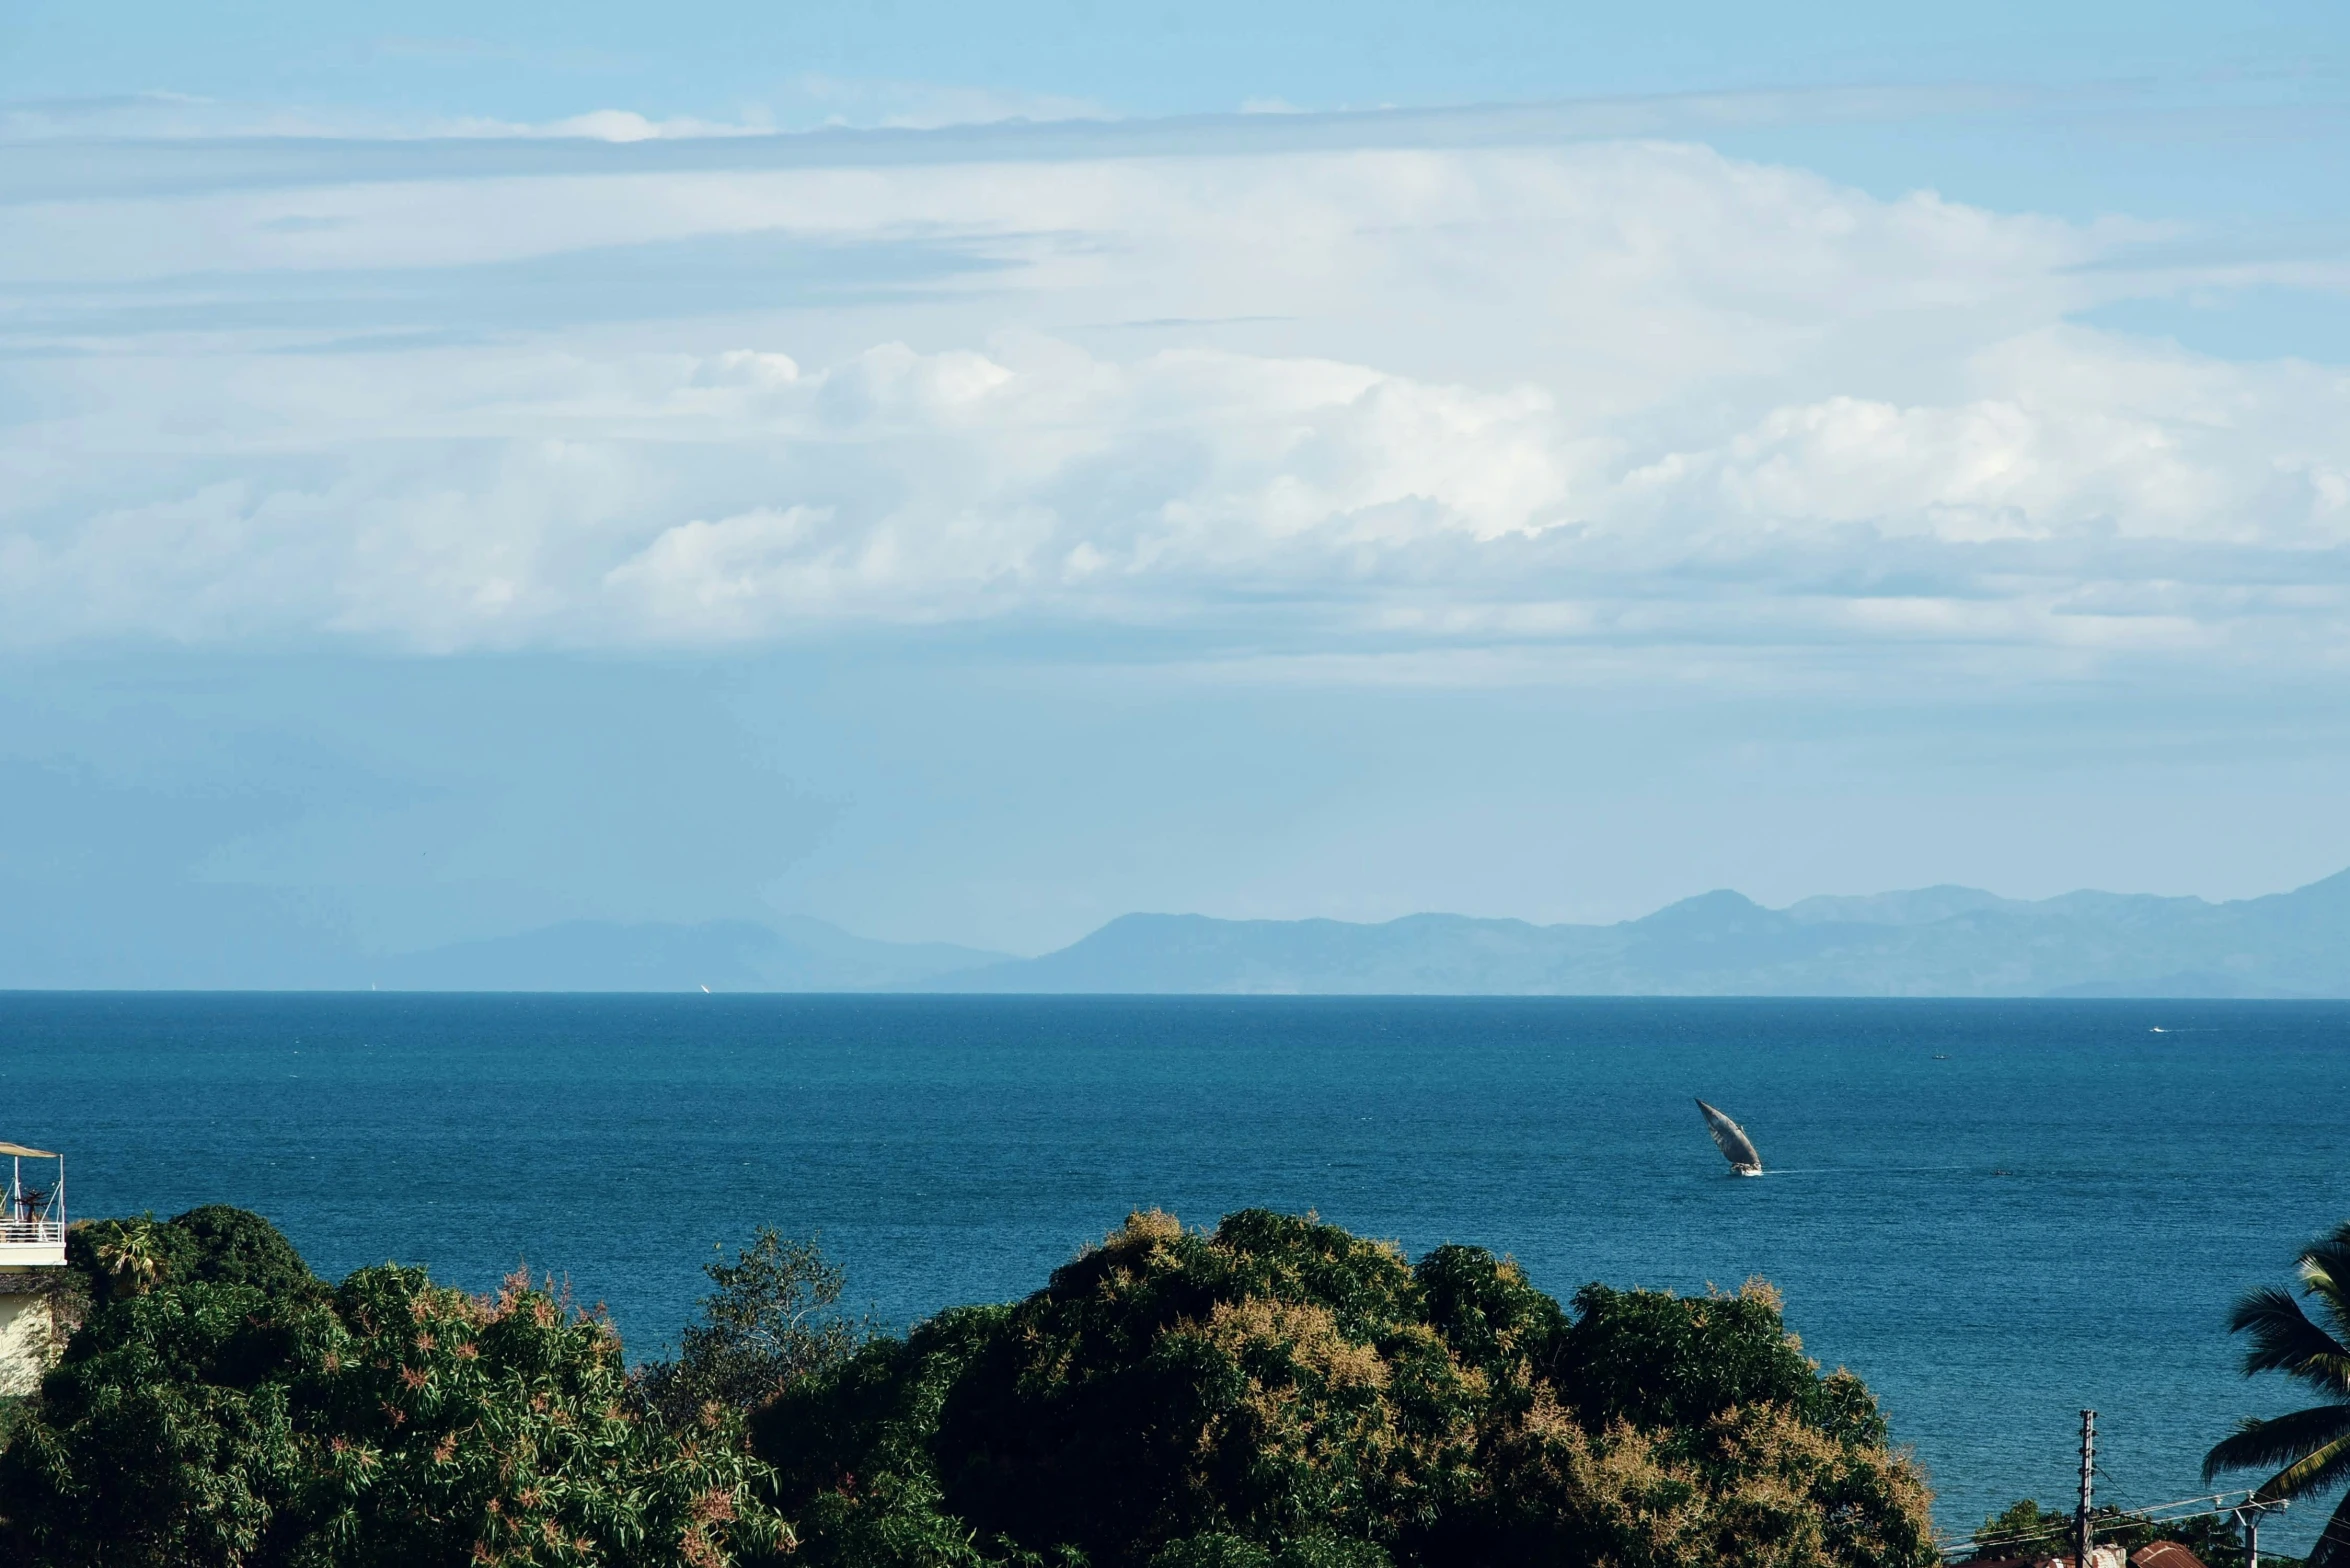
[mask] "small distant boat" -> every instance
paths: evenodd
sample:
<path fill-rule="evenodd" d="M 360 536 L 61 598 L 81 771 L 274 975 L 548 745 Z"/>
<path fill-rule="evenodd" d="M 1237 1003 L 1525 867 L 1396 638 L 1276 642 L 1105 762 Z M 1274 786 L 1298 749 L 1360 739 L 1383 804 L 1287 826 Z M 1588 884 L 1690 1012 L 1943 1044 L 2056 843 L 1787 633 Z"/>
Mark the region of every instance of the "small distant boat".
<path fill-rule="evenodd" d="M 1761 1156 L 1753 1143 L 1737 1122 L 1715 1107 L 1698 1098 L 1697 1103 L 1715 1143 L 1738 1176 L 1760 1176 L 1763 1172 Z"/>

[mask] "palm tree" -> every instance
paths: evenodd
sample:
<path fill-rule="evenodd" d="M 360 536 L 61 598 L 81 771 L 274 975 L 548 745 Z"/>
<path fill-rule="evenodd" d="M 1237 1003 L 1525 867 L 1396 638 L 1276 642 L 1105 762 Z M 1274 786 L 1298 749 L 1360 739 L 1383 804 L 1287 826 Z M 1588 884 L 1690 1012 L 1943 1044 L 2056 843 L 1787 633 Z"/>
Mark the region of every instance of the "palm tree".
<path fill-rule="evenodd" d="M 124 1295 L 144 1295 L 160 1281 L 163 1271 L 162 1261 L 157 1251 L 152 1222 L 134 1221 L 128 1223 L 112 1238 L 97 1245 L 94 1251 L 97 1261 L 115 1283 L 114 1288 Z"/>
<path fill-rule="evenodd" d="M 2304 1249 L 2296 1263 L 2304 1296 L 2317 1305 L 2315 1322 L 2288 1288 L 2270 1286 L 2249 1291 L 2235 1303 L 2229 1329 L 2252 1336 L 2242 1364 L 2246 1377 L 2270 1370 L 2282 1371 L 2318 1393 L 2321 1404 L 2271 1419 L 2248 1418 L 2207 1453 L 2202 1472 L 2207 1482 L 2223 1471 L 2280 1467 L 2255 1489 L 2255 1500 L 2269 1501 L 2324 1494 L 2350 1477 L 2350 1324 L 2350 1222 Z M 2344 1498 L 2308 1559 L 2309 1568 L 2339 1568 L 2350 1563 L 2350 1497 Z"/>

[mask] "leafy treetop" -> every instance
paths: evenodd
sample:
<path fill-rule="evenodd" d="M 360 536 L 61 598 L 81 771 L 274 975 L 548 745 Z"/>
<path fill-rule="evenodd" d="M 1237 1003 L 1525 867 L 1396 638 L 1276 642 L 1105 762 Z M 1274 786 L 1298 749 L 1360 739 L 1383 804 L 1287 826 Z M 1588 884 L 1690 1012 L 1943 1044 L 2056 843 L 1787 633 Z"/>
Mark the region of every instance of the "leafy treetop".
<path fill-rule="evenodd" d="M 486 1298 L 434 1285 L 421 1269 L 364 1268 L 330 1292 L 259 1217 L 216 1210 L 95 1230 L 77 1254 L 100 1282 L 99 1299 L 43 1388 L 37 1413 L 0 1456 L 0 1560 L 58 1568 L 291 1568 L 455 1564 L 716 1565 L 765 1557 L 790 1544 L 783 1522 L 764 1501 L 766 1470 L 746 1453 L 736 1416 L 717 1410 L 682 1433 L 651 1425 L 633 1407 L 617 1340 L 606 1325 L 520 1273 Z"/>
<path fill-rule="evenodd" d="M 789 1390 L 753 1419 L 754 1443 L 773 1465 L 811 1568 L 1050 1563 L 1115 1568 L 1458 1568 L 1501 1562 L 1607 1564 L 1638 1568 L 1771 1563 L 1776 1568 L 1921 1568 L 1935 1560 L 1923 1481 L 1906 1458 L 1887 1449 L 1872 1399 L 1848 1373 L 1822 1377 L 1785 1329 L 1768 1289 L 1701 1298 L 1587 1288 L 1570 1315 L 1511 1264 L 1475 1247 L 1443 1247 L 1411 1266 L 1397 1249 L 1308 1218 L 1245 1210 L 1200 1233 L 1156 1212 L 1140 1213 L 1020 1304 L 951 1311 Z"/>

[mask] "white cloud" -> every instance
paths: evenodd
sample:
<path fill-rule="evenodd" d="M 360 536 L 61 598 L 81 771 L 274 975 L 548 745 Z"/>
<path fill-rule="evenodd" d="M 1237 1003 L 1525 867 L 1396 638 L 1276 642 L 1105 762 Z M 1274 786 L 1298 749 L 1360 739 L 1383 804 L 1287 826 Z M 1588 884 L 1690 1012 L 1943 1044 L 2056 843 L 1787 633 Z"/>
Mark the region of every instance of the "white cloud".
<path fill-rule="evenodd" d="M 1996 214 L 1920 194 L 1891 202 L 1687 146 L 1616 144 L 1546 150 L 1364 152 L 350 183 L 23 205 L 12 216 L 13 315 L 74 352 L 19 359 L 10 398 L 32 414 L 0 430 L 0 614 L 15 640 L 352 636 L 422 647 L 728 643 L 915 622 L 1147 623 L 1230 644 L 1340 653 L 1532 643 L 1584 648 L 1876 646 L 2303 660 L 2337 655 L 2350 515 L 2350 379 L 2326 366 L 2229 364 L 2062 323 L 2067 315 L 2144 283 L 2115 263 L 2146 230 Z M 337 347 L 401 291 L 432 287 L 460 311 L 488 269 L 575 264 L 587 318 L 529 320 L 546 287 L 516 293 L 517 324 L 476 342 Z M 833 296 L 770 296 L 756 267 L 719 312 L 684 318 L 623 290 L 750 237 L 779 274 L 845 256 Z M 867 285 L 858 274 L 938 254 L 955 267 Z M 296 286 L 323 299 L 324 324 L 268 314 Z"/>

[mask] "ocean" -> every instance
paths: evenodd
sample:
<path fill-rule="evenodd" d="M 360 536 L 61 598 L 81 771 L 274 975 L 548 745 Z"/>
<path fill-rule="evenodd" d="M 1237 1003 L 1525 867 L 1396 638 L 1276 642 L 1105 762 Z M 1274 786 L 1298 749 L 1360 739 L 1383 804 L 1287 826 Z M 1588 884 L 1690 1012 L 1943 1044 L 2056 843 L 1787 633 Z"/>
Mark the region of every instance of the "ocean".
<path fill-rule="evenodd" d="M 1768 1277 L 1811 1355 L 1862 1374 L 1933 1477 L 1943 1529 L 1961 1533 L 2016 1497 L 2070 1498 L 2079 1409 L 2099 1410 L 2101 1499 L 2140 1506 L 2199 1494 L 2199 1455 L 2239 1417 L 2293 1407 L 2287 1385 L 2240 1378 L 2224 1316 L 2241 1289 L 2285 1280 L 2300 1244 L 2350 1215 L 2350 1005 L 2336 1003 L 692 996 L 109 995 L 0 994 L 0 1137 L 64 1150 L 74 1214 L 170 1213 L 222 1201 L 267 1214 L 327 1277 L 390 1258 L 481 1289 L 523 1261 L 608 1307 L 634 1355 L 659 1354 L 694 1310 L 704 1262 L 763 1223 L 821 1241 L 848 1270 L 852 1303 L 900 1326 L 952 1303 L 1016 1298 L 1134 1208 L 1159 1205 L 1198 1225 L 1245 1205 L 1308 1211 L 1411 1250 L 1464 1241 L 1512 1255 L 1562 1299 L 1589 1280 L 1698 1292 Z M 1700 1094 L 1743 1122 L 1770 1166 L 1759 1181 L 1729 1177 L 1692 1103 Z M 2298 1550 L 2326 1511 L 2314 1505 L 2264 1529 L 2264 1544 Z"/>

